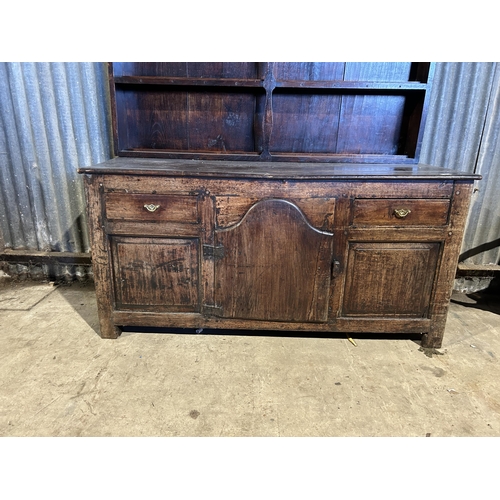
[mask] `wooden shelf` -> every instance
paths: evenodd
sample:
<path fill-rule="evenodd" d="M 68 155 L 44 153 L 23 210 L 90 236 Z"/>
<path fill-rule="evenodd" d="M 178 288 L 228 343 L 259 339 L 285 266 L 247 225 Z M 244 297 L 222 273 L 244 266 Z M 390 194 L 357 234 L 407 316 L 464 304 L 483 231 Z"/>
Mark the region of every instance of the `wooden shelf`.
<path fill-rule="evenodd" d="M 114 80 L 116 84 L 123 85 L 151 85 L 174 86 L 191 86 L 214 87 L 263 87 L 263 81 L 259 79 L 240 79 L 228 78 L 224 79 L 208 78 L 195 78 L 173 77 L 130 76 L 125 76 L 121 77 L 116 77 Z"/>
<path fill-rule="evenodd" d="M 308 81 L 286 80 L 275 80 L 274 88 L 308 89 L 357 90 L 393 91 L 416 90 L 427 90 L 427 84 L 418 82 L 394 82 L 372 81 Z M 124 76 L 113 79 L 116 85 L 145 85 L 211 87 L 255 87 L 259 88 L 264 87 L 264 80 L 258 79 L 237 79 L 227 78 L 223 79 L 207 78 L 162 77 L 140 76 Z"/>
<path fill-rule="evenodd" d="M 300 82 L 295 80 L 291 81 L 282 80 L 284 81 L 276 81 L 276 88 L 309 89 L 356 90 L 394 91 L 414 90 L 418 90 L 422 91 L 427 89 L 427 84 L 418 82 L 392 82 L 370 81 L 304 81 Z"/>
<path fill-rule="evenodd" d="M 110 81 L 115 149 L 116 156 L 137 156 L 175 158 L 209 158 L 257 161 L 293 161 L 336 162 L 341 161 L 417 163 L 432 81 L 433 65 L 429 63 L 115 63 L 110 65 Z"/>

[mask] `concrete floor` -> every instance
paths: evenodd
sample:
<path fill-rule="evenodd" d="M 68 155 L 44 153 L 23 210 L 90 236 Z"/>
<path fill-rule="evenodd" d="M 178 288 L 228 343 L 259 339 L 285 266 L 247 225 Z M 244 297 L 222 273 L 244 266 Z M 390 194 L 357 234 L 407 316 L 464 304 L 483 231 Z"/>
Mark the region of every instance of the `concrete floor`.
<path fill-rule="evenodd" d="M 3 277 L 0 287 L 0 436 L 500 436 L 500 306 L 497 298 L 478 302 L 464 295 L 457 295 L 451 306 L 443 348 L 433 352 L 421 350 L 418 342 L 407 339 L 356 339 L 357 348 L 345 338 L 307 338 L 289 335 L 227 333 L 191 334 L 125 332 L 118 340 L 102 340 L 97 334 L 96 298 L 92 284 L 53 285 L 45 283 L 14 283 Z"/>

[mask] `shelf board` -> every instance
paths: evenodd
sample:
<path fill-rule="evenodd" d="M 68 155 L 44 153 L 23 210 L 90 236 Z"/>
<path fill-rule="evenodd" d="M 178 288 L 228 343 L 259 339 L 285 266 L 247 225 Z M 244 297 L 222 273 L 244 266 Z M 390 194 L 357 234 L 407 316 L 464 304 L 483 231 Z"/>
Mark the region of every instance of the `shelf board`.
<path fill-rule="evenodd" d="M 307 89 L 319 89 L 358 90 L 418 90 L 422 91 L 427 89 L 427 84 L 418 82 L 394 82 L 372 81 L 306 81 L 283 80 L 279 81 L 276 81 L 276 88 Z"/>
<path fill-rule="evenodd" d="M 114 80 L 116 84 L 136 85 L 152 85 L 175 86 L 179 86 L 234 87 L 256 87 L 258 88 L 263 86 L 263 80 L 257 79 L 239 79 L 229 78 L 225 79 L 209 78 L 194 78 L 176 77 L 136 76 L 124 76 L 122 77 L 115 77 Z"/>
<path fill-rule="evenodd" d="M 339 153 L 335 154 L 321 153 L 295 153 L 271 152 L 267 157 L 257 152 L 234 152 L 228 153 L 204 151 L 177 151 L 161 149 L 149 149 L 135 148 L 133 149 L 118 150 L 118 156 L 125 157 L 148 158 L 185 159 L 200 160 L 237 160 L 253 162 L 272 161 L 303 163 L 303 162 L 318 163 L 364 163 L 368 164 L 379 163 L 383 163 L 416 164 L 416 159 L 403 155 L 365 154 L 351 154 Z"/>
<path fill-rule="evenodd" d="M 264 86 L 264 81 L 260 79 L 242 79 L 226 78 L 222 79 L 212 78 L 161 77 L 151 76 L 124 76 L 114 78 L 115 83 L 119 85 L 147 85 L 180 86 L 223 87 L 245 87 L 260 88 Z M 372 90 L 388 90 L 392 91 L 405 90 L 427 90 L 427 84 L 419 82 L 349 81 L 312 81 L 284 80 L 275 80 L 275 88 L 305 89 Z"/>

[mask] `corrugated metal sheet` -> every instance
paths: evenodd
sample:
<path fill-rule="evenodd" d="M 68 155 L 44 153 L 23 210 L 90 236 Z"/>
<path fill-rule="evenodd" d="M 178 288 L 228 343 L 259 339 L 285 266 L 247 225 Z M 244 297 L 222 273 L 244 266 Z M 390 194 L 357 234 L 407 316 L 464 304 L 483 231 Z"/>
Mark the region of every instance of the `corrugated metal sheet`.
<path fill-rule="evenodd" d="M 88 252 L 89 245 L 81 176 L 76 173 L 77 167 L 102 162 L 112 156 L 106 64 L 100 63 L 0 63 L 0 228 L 6 248 L 64 252 Z M 463 258 L 472 263 L 498 263 L 500 256 L 500 202 L 500 63 L 438 63 L 421 154 L 421 162 L 464 171 L 481 173 L 484 179 L 478 182 L 472 205 L 463 248 Z M 83 269 L 62 267 L 57 269 L 57 275 L 85 273 Z"/>
<path fill-rule="evenodd" d="M 481 174 L 484 178 L 476 184 L 466 229 L 462 251 L 461 260 L 471 264 L 500 264 L 500 63 L 441 63 L 436 66 L 435 78 L 420 160 L 433 165 Z"/>
<path fill-rule="evenodd" d="M 475 196 L 470 212 L 467 229 L 465 236 L 464 261 L 476 264 L 500 264 L 500 64 L 497 64 L 493 84 L 493 91 L 490 99 L 481 146 L 479 152 L 476 171 L 484 177 L 478 184 L 478 190 Z"/>
<path fill-rule="evenodd" d="M 82 179 L 76 172 L 78 166 L 101 162 L 111 157 L 110 119 L 108 115 L 107 76 L 106 64 L 100 63 L 0 63 L 0 226 L 6 248 L 64 252 L 88 252 L 89 244 Z M 74 270 L 60 269 L 62 275 Z"/>

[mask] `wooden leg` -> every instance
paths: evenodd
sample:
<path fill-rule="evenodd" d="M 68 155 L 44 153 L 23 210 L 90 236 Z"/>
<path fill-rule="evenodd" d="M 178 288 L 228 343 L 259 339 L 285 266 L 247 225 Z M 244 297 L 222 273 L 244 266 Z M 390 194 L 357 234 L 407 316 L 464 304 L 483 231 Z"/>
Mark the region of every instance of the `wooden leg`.
<path fill-rule="evenodd" d="M 102 229 L 104 216 L 102 203 L 103 191 L 103 180 L 101 176 L 87 176 L 85 178 L 85 187 L 87 202 L 87 211 L 89 222 L 89 233 L 92 249 L 92 264 L 95 281 L 95 285 L 97 300 L 97 305 L 100 327 L 100 334 L 101 338 L 112 339 L 118 338 L 122 332 L 121 328 L 115 325 L 111 319 L 111 315 L 113 308 L 112 300 L 113 292 L 111 263 L 109 257 L 109 246 L 108 237 Z"/>
<path fill-rule="evenodd" d="M 442 346 L 442 337 L 432 337 L 430 333 L 422 334 L 421 345 L 424 348 L 441 348 Z"/>
<path fill-rule="evenodd" d="M 431 329 L 428 333 L 423 334 L 421 340 L 421 346 L 425 348 L 441 348 L 442 346 L 446 322 L 446 316 L 438 319 L 433 322 Z"/>
<path fill-rule="evenodd" d="M 101 338 L 106 339 L 115 339 L 120 336 L 122 332 L 122 328 L 113 324 L 112 322 L 101 319 L 100 322 L 100 334 Z"/>

